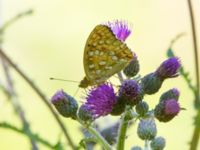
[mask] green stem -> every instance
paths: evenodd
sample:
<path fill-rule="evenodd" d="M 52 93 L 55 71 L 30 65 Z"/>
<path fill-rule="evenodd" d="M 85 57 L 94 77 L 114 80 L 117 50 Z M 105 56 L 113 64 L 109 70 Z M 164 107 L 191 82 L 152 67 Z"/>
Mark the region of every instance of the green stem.
<path fill-rule="evenodd" d="M 125 141 L 126 137 L 127 127 L 128 129 L 128 123 L 130 119 L 129 114 L 130 116 L 130 108 L 128 107 L 126 107 L 126 109 L 122 117 L 119 129 L 117 144 L 117 150 L 124 150 Z"/>
<path fill-rule="evenodd" d="M 196 32 L 195 19 L 194 17 L 192 4 L 191 0 L 188 0 L 188 5 L 190 16 L 191 24 L 192 34 L 193 40 L 194 52 L 195 68 L 196 83 L 197 91 L 196 97 L 195 101 L 197 101 L 194 103 L 199 104 L 200 102 L 199 96 L 200 84 L 199 65 L 198 50 L 197 37 Z"/>
<path fill-rule="evenodd" d="M 105 150 L 112 150 L 112 148 L 110 144 L 105 140 L 103 136 L 101 136 L 101 134 L 94 128 L 87 124 L 83 123 L 84 122 L 79 119 L 77 119 L 81 125 L 82 125 L 87 129 L 89 133 L 95 137 L 98 142 L 102 145 Z"/>
<path fill-rule="evenodd" d="M 198 145 L 200 134 L 200 126 L 199 128 L 200 121 L 199 116 L 200 118 L 200 108 L 199 110 L 200 102 L 200 85 L 199 66 L 198 49 L 197 38 L 196 31 L 195 20 L 194 16 L 192 3 L 191 0 L 187 0 L 188 4 L 188 7 L 190 15 L 191 25 L 193 41 L 194 51 L 195 68 L 196 80 L 196 86 L 197 88 L 195 98 L 195 105 L 198 110 L 197 115 L 195 118 L 195 126 L 192 137 L 192 140 L 190 144 L 190 150 L 196 150 Z"/>
<path fill-rule="evenodd" d="M 90 133 L 96 137 L 99 142 L 104 148 L 106 150 L 112 150 L 112 148 L 108 142 L 104 139 L 96 129 L 90 126 L 90 127 L 87 128 Z"/>
<path fill-rule="evenodd" d="M 147 140 L 145 140 L 145 143 L 144 150 L 149 150 L 149 141 Z"/>
<path fill-rule="evenodd" d="M 25 129 L 21 129 L 14 126 L 8 123 L 4 122 L 2 122 L 1 124 L 0 122 L 0 127 L 3 128 L 11 130 L 24 135 L 27 135 L 24 130 Z M 54 149 L 54 145 L 50 143 L 36 134 L 31 133 L 32 138 L 36 141 L 50 148 Z"/>

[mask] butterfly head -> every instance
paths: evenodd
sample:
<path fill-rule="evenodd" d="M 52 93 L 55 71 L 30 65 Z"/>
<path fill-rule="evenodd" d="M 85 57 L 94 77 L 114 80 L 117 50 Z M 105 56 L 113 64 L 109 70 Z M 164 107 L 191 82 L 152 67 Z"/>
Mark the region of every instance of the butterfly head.
<path fill-rule="evenodd" d="M 79 85 L 80 88 L 86 88 L 90 85 L 90 81 L 85 77 L 84 76 L 83 81 L 82 79 Z"/>

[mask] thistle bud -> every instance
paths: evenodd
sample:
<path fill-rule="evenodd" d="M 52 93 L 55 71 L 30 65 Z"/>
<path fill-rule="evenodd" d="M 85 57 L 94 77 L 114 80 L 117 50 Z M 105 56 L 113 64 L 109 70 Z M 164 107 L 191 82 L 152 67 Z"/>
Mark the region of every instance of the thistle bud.
<path fill-rule="evenodd" d="M 135 53 L 134 56 L 130 63 L 129 62 L 128 66 L 125 67 L 123 71 L 126 76 L 129 77 L 134 77 L 136 74 L 137 76 L 137 74 L 139 71 L 139 62 Z"/>
<path fill-rule="evenodd" d="M 130 149 L 132 150 L 142 150 L 142 148 L 138 146 L 135 146 Z"/>
<path fill-rule="evenodd" d="M 148 104 L 145 102 L 144 101 L 140 101 L 136 106 L 136 108 L 135 108 L 137 113 L 141 116 L 143 116 L 148 112 L 149 108 Z"/>
<path fill-rule="evenodd" d="M 93 117 L 92 112 L 88 109 L 86 105 L 82 104 L 84 105 L 81 105 L 80 109 L 79 107 L 78 115 L 79 119 L 80 119 L 84 122 L 88 122 L 89 123 L 93 121 L 94 121 L 95 118 Z"/>
<path fill-rule="evenodd" d="M 152 150 L 163 150 L 166 144 L 166 142 L 164 138 L 162 137 L 158 137 L 154 139 L 153 139 L 150 144 Z"/>
<path fill-rule="evenodd" d="M 133 106 L 140 102 L 141 101 L 143 97 L 143 92 L 140 86 L 136 81 L 132 80 L 125 80 L 120 87 L 119 92 L 119 97 L 123 97 L 126 101 L 126 103 Z"/>
<path fill-rule="evenodd" d="M 149 94 L 150 95 L 155 93 L 158 92 L 161 87 L 161 86 L 163 82 L 163 80 L 154 73 L 151 73 L 147 75 L 142 78 L 141 82 L 141 86 L 145 94 Z"/>
<path fill-rule="evenodd" d="M 170 100 L 164 100 L 157 105 L 154 110 L 154 114 L 157 119 L 162 122 L 167 122 L 171 120 L 179 113 L 180 109 L 179 102 L 178 104 L 177 100 L 173 99 L 168 99 Z"/>
<path fill-rule="evenodd" d="M 143 140 L 150 140 L 154 139 L 155 135 L 156 137 L 157 132 L 156 123 L 155 125 L 155 120 L 152 118 L 148 118 L 146 119 L 142 119 L 139 124 L 137 129 L 137 133 L 139 137 Z"/>
<path fill-rule="evenodd" d="M 177 75 L 177 73 L 180 67 L 181 67 L 180 60 L 176 57 L 172 57 L 168 59 L 163 62 L 158 68 L 155 73 L 161 78 L 163 79 L 176 77 Z"/>
<path fill-rule="evenodd" d="M 74 119 L 76 119 L 76 114 L 78 107 L 77 101 L 72 97 L 66 93 L 62 90 L 58 90 L 60 91 L 57 91 L 51 99 L 51 101 L 52 103 L 60 114 L 65 117 L 70 117 Z"/>
<path fill-rule="evenodd" d="M 179 90 L 176 88 L 172 88 L 174 89 L 171 89 L 162 94 L 160 98 L 160 102 L 164 100 L 173 99 L 174 99 L 178 101 L 180 94 Z"/>

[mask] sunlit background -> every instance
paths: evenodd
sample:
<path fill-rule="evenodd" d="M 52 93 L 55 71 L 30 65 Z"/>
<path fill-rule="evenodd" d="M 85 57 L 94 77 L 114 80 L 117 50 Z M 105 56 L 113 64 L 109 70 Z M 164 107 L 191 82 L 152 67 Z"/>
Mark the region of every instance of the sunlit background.
<path fill-rule="evenodd" d="M 48 77 L 57 77 L 66 79 L 79 81 L 84 77 L 84 73 L 82 60 L 83 56 L 84 45 L 89 34 L 95 25 L 109 20 L 119 19 L 128 20 L 132 25 L 132 33 L 127 42 L 129 46 L 138 56 L 141 68 L 140 74 L 144 75 L 155 70 L 166 57 L 166 51 L 172 39 L 178 34 L 183 32 L 187 33 L 173 47 L 176 53 L 181 59 L 182 64 L 191 72 L 191 76 L 194 80 L 193 49 L 191 35 L 191 28 L 187 1 L 179 0 L 105 0 L 6 0 L 1 0 L 2 5 L 0 11 L 3 22 L 11 18 L 20 12 L 31 8 L 35 11 L 33 15 L 22 18 L 7 29 L 5 33 L 4 42 L 2 46 L 4 50 L 13 60 L 44 92 L 50 98 L 56 90 L 62 88 L 73 96 L 78 86 L 78 84 L 68 82 L 50 81 Z M 188 110 L 181 112 L 178 117 L 167 123 L 161 123 L 157 122 L 158 128 L 158 136 L 162 136 L 166 138 L 167 143 L 166 150 L 185 150 L 189 149 L 189 142 L 192 136 L 193 128 L 193 118 L 195 114 L 193 106 L 193 97 L 182 77 L 171 80 L 167 80 L 163 85 L 162 89 L 154 96 L 146 96 L 145 99 L 150 104 L 152 109 L 157 103 L 160 94 L 169 89 L 175 87 L 179 88 L 181 92 L 180 105 Z M 55 143 L 61 138 L 61 142 L 65 142 L 63 135 L 51 113 L 40 99 L 16 72 L 12 70 L 12 74 L 14 81 L 18 97 L 25 111 L 25 114 L 31 125 L 31 129 L 42 137 L 48 139 L 51 143 Z M 27 137 L 9 130 L 0 128 L 0 150 L 9 150 L 13 149 L 20 150 L 26 150 L 31 148 Z M 13 108 L 1 91 L 0 94 L 0 122 L 6 121 L 16 126 L 21 127 L 21 123 L 15 114 Z M 68 130 L 74 141 L 78 144 L 82 136 L 79 132 L 79 124 L 71 119 L 62 118 Z M 144 145 L 143 141 L 138 138 L 136 134 L 136 125 L 128 130 L 128 138 L 126 141 L 126 150 L 129 150 L 132 145 Z M 200 18 L 200 3 L 194 1 L 196 19 Z M 84 92 L 80 90 L 76 97 L 80 103 L 84 101 Z M 108 121 L 117 117 L 108 117 L 106 121 L 101 121 L 102 126 L 106 126 Z M 45 146 L 39 145 L 42 150 L 48 150 Z M 3 71 L 0 76 L 3 80 Z M 196 25 L 200 23 L 197 19 Z"/>

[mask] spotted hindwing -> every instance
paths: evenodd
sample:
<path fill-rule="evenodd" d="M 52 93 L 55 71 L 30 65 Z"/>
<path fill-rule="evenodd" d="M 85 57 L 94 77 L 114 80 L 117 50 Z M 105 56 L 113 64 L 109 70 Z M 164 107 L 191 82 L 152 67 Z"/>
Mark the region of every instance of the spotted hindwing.
<path fill-rule="evenodd" d="M 104 82 L 110 77 L 124 68 L 130 61 L 133 57 L 133 55 L 131 51 L 127 46 L 126 44 L 121 41 L 117 39 L 109 27 L 105 25 L 97 25 L 88 37 L 84 51 L 84 69 L 86 74 L 86 78 L 89 82 L 90 86 L 91 85 L 99 84 Z"/>

